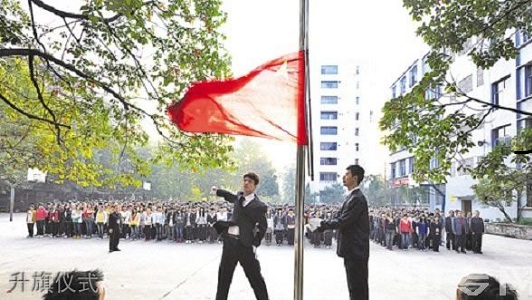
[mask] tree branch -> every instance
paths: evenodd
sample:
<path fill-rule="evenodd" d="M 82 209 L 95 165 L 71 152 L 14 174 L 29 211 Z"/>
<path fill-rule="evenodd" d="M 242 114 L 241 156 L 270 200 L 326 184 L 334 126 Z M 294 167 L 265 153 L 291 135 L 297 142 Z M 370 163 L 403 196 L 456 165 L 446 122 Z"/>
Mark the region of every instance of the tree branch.
<path fill-rule="evenodd" d="M 4 96 L 0 93 L 0 100 L 1 100 L 14 110 L 30 119 L 38 120 L 55 126 L 57 125 L 65 128 L 70 129 L 71 127 L 67 125 L 59 123 L 55 123 L 54 121 L 37 116 L 26 112 L 17 106 Z"/>
<path fill-rule="evenodd" d="M 60 17 L 65 18 L 74 19 L 89 20 L 89 15 L 71 13 L 60 10 L 52 6 L 47 4 L 40 0 L 28 0 L 33 3 L 39 7 Z M 104 18 L 101 20 L 105 23 L 111 23 L 119 19 L 122 15 L 123 14 L 116 14 L 116 15 L 109 18 Z"/>
<path fill-rule="evenodd" d="M 29 72 L 30 78 L 36 90 L 38 99 L 41 104 L 50 115 L 52 118 L 52 120 L 57 131 L 56 132 L 56 138 L 59 145 L 61 145 L 61 130 L 59 126 L 58 127 L 57 119 L 54 113 L 46 103 L 43 97 L 42 92 L 37 81 L 35 77 L 34 60 L 34 55 L 29 55 L 28 60 Z"/>
<path fill-rule="evenodd" d="M 90 76 L 84 72 L 80 70 L 74 66 L 59 59 L 47 53 L 45 53 L 36 49 L 18 48 L 5 48 L 0 50 L 0 57 L 15 56 L 27 56 L 32 55 L 40 57 L 44 59 L 52 62 L 60 66 L 82 78 L 88 81 L 96 84 L 102 88 L 102 89 L 110 94 L 119 101 L 121 102 L 125 110 L 132 108 L 147 116 L 152 116 L 149 113 L 137 106 L 128 102 L 128 101 L 117 92 L 108 86 L 104 83 Z"/>

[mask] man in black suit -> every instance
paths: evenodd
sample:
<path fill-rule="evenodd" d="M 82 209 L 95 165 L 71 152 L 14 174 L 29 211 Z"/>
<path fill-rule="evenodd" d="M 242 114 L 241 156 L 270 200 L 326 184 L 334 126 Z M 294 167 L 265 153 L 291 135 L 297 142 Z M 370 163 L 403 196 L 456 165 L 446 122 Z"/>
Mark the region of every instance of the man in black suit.
<path fill-rule="evenodd" d="M 108 221 L 109 233 L 109 252 L 120 251 L 120 249 L 118 249 L 119 240 L 120 236 L 120 215 L 116 212 L 116 208 L 115 205 L 111 205 L 110 209 L 110 213 Z"/>
<path fill-rule="evenodd" d="M 359 186 L 364 178 L 364 169 L 358 165 L 350 165 L 346 170 L 343 180 L 343 184 L 348 190 L 348 194 L 340 210 L 336 216 L 330 220 L 322 221 L 318 230 L 323 231 L 329 229 L 338 229 L 337 246 L 337 255 L 344 258 L 344 264 L 346 271 L 348 287 L 351 300 L 358 299 L 368 299 L 369 295 L 368 284 L 369 237 L 370 231 L 370 227 L 367 201 Z"/>
<path fill-rule="evenodd" d="M 255 255 L 255 247 L 260 246 L 261 241 L 266 232 L 267 226 L 267 222 L 266 218 L 267 208 L 266 204 L 261 201 L 255 193 L 256 186 L 259 184 L 259 176 L 254 173 L 248 173 L 243 176 L 243 185 L 242 190 L 236 194 L 214 187 L 212 188 L 212 192 L 230 202 L 234 204 L 233 213 L 231 217 L 228 221 L 218 221 L 213 225 L 219 234 L 223 235 L 223 251 L 218 274 L 218 284 L 216 298 L 218 300 L 223 300 L 227 299 L 236 264 L 240 263 L 258 300 L 265 300 L 269 299 L 265 282 L 261 274 L 260 264 Z"/>

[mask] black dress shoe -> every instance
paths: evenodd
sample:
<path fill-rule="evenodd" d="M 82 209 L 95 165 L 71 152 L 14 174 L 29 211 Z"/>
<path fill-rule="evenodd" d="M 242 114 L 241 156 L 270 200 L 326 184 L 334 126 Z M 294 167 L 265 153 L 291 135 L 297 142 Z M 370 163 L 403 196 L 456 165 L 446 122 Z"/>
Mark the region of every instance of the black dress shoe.
<path fill-rule="evenodd" d="M 121 251 L 121 250 L 117 248 L 115 249 L 113 250 L 115 251 Z"/>

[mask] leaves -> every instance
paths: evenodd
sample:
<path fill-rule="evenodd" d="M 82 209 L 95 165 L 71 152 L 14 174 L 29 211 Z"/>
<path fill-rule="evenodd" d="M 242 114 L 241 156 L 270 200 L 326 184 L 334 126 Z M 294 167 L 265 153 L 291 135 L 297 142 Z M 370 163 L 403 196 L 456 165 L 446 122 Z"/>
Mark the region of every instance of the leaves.
<path fill-rule="evenodd" d="M 190 83 L 232 73 L 229 69 L 230 58 L 222 46 L 223 37 L 219 27 L 227 20 L 219 0 L 163 1 L 128 0 L 124 1 L 82 1 L 79 11 L 67 12 L 37 0 L 29 0 L 29 7 L 22 8 L 17 0 L 0 0 L 0 41 L 3 46 L 0 50 L 0 114 L 7 122 L 0 124 L 0 130 L 11 134 L 2 136 L 0 162 L 22 170 L 32 165 L 50 173 L 57 182 L 74 181 L 83 186 L 139 186 L 141 178 L 149 176 L 152 163 L 178 164 L 183 169 L 201 170 L 206 168 L 233 167 L 229 157 L 232 138 L 220 135 L 186 135 L 168 122 L 165 111 L 168 104 L 179 98 Z M 147 160 L 138 152 L 149 144 L 153 153 Z M 43 11 L 51 18 L 42 23 L 40 16 Z M 105 152 L 106 163 L 99 161 Z M 0 173 L 8 171 L 5 164 Z"/>
<path fill-rule="evenodd" d="M 486 1 L 460 0 L 454 1 L 402 0 L 414 21 L 420 23 L 417 32 L 433 50 L 424 58 L 423 67 L 426 71 L 420 81 L 408 92 L 386 102 L 383 108 L 383 116 L 379 123 L 381 130 L 388 132 L 382 141 L 393 152 L 406 149 L 415 157 L 414 180 L 445 183 L 453 160 L 467 154 L 475 145 L 471 137 L 474 130 L 482 125 L 486 117 L 493 112 L 494 107 L 489 100 L 477 99 L 466 94 L 451 76 L 449 71 L 456 57 L 467 55 L 479 68 L 486 69 L 492 67 L 498 60 L 513 58 L 518 54 L 512 36 L 507 33 L 511 31 L 532 32 L 532 15 L 526 13 L 531 7 L 532 1 L 506 1 L 490 0 Z"/>

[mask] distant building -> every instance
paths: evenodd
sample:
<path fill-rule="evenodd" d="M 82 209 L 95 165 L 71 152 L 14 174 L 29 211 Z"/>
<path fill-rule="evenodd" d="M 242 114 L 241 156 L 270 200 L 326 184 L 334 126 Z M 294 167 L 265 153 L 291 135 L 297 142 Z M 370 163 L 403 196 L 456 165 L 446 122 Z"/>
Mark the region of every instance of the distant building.
<path fill-rule="evenodd" d="M 360 164 L 365 167 L 370 163 L 370 155 L 377 142 L 373 143 L 370 141 L 376 140 L 377 122 L 369 104 L 370 100 L 364 97 L 365 88 L 363 78 L 364 70 L 357 63 L 342 61 L 335 59 L 316 59 L 317 63 L 312 64 L 313 60 L 311 59 L 311 68 L 310 85 L 312 108 L 312 125 L 315 181 L 310 182 L 312 192 L 318 192 L 335 183 L 341 183 L 346 167 L 351 164 Z"/>
<path fill-rule="evenodd" d="M 469 153 L 462 156 L 458 155 L 453 162 L 446 184 L 437 184 L 421 183 L 427 190 L 425 202 L 432 209 L 441 207 L 445 199 L 445 211 L 458 209 L 467 212 L 477 210 L 481 211 L 481 216 L 492 220 L 505 218 L 498 209 L 486 206 L 478 202 L 471 186 L 477 182 L 468 174 L 460 169 L 460 165 L 475 167 L 481 159 L 499 143 L 510 143 L 512 137 L 522 128 L 532 128 L 532 118 L 506 110 L 497 109 L 489 115 L 481 126 L 472 131 L 472 136 L 476 146 L 470 149 Z M 532 40 L 528 35 L 517 32 L 514 38 L 519 50 L 518 58 L 511 60 L 501 60 L 488 70 L 478 69 L 475 65 L 464 53 L 475 43 L 471 40 L 467 42 L 463 52 L 456 55 L 450 71 L 459 88 L 470 96 L 503 106 L 510 107 L 532 112 Z M 410 175 L 415 167 L 415 162 L 412 154 L 404 148 L 390 154 L 388 178 L 394 188 L 420 186 L 420 183 L 414 181 Z M 428 69 L 425 58 L 422 57 L 409 66 L 406 71 L 391 85 L 391 96 L 394 98 L 407 92 L 413 87 Z M 529 189 L 521 201 L 523 217 L 532 216 L 532 191 L 528 185 Z M 518 209 L 516 203 L 504 208 L 513 219 L 517 216 Z M 462 109 L 466 114 L 483 113 L 472 107 Z M 393 199 L 393 203 L 400 204 L 405 203 L 399 194 Z M 428 92 L 439 94 L 441 90 L 437 89 Z M 437 167 L 438 161 L 433 160 L 431 164 Z M 442 99 L 442 101 L 454 101 L 457 99 Z"/>

